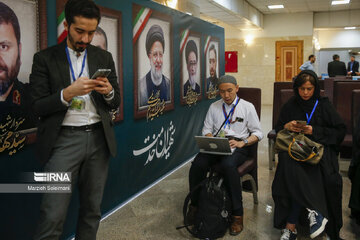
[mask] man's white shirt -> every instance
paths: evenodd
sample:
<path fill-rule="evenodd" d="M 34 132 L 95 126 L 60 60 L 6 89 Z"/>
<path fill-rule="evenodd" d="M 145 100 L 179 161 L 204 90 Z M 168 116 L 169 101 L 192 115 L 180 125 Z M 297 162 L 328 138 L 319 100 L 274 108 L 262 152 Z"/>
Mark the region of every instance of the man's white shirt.
<path fill-rule="evenodd" d="M 255 135 L 260 141 L 263 137 L 259 119 L 253 104 L 247 101 L 240 99 L 235 109 L 232 117 L 230 116 L 229 120 L 234 122 L 223 126 L 222 129 L 229 134 L 237 138 L 244 139 L 251 135 Z M 205 135 L 209 133 L 215 135 L 218 131 L 225 119 L 223 111 L 223 103 L 225 107 L 226 114 L 230 114 L 229 113 L 236 103 L 238 97 L 236 97 L 232 104 L 228 105 L 221 99 L 211 104 L 204 121 L 204 125 L 202 130 L 202 134 Z"/>

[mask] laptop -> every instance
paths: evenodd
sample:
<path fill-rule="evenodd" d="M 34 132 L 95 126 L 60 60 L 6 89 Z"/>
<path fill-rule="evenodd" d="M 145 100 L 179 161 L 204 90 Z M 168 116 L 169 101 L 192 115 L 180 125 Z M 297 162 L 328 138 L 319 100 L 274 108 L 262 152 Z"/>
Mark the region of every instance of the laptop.
<path fill-rule="evenodd" d="M 227 138 L 213 137 L 199 136 L 195 136 L 195 139 L 199 148 L 201 153 L 213 154 L 220 155 L 232 155 L 232 151 L 230 147 L 229 141 Z"/>

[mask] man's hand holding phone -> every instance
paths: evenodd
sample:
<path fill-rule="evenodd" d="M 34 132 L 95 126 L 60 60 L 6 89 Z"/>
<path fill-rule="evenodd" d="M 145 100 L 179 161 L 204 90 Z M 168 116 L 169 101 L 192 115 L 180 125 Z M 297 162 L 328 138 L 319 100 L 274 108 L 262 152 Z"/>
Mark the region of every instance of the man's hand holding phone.
<path fill-rule="evenodd" d="M 110 73 L 111 71 L 111 69 L 98 69 L 94 74 L 92 77 L 92 78 L 95 83 L 95 85 L 94 90 L 100 93 L 100 94 L 107 95 L 114 89 L 108 80 L 107 77 Z"/>
<path fill-rule="evenodd" d="M 91 92 L 96 87 L 97 83 L 87 77 L 80 77 L 69 86 L 63 90 L 63 97 L 65 101 L 70 102 L 73 98 L 73 97 L 85 95 Z"/>

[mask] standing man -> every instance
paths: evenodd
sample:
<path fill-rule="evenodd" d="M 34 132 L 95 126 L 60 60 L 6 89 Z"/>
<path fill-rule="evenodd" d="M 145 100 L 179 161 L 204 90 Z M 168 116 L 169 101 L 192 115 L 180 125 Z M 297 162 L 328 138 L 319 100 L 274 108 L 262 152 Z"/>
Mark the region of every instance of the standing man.
<path fill-rule="evenodd" d="M 90 44 L 100 20 L 100 10 L 91 0 L 69 0 L 65 6 L 65 19 L 64 26 L 68 33 L 68 37 L 64 42 L 39 52 L 34 55 L 33 65 L 30 80 L 33 110 L 39 117 L 37 137 L 37 152 L 41 161 L 45 163 L 44 172 L 71 172 L 72 188 L 79 187 L 80 205 L 79 214 L 75 236 L 76 240 L 95 240 L 101 216 L 100 206 L 108 171 L 109 157 L 116 155 L 116 142 L 112 122 L 108 111 L 118 108 L 120 101 L 119 88 L 113 59 L 110 53 Z M 71 194 L 55 193 L 48 193 L 43 196 L 41 205 L 39 222 L 34 239 L 39 240 L 59 239 L 63 229 Z M 99 69 L 112 69 L 109 77 L 99 77 L 95 79 L 89 79 Z"/>
<path fill-rule="evenodd" d="M 217 65 L 217 54 L 214 43 L 212 44 L 209 49 L 209 71 L 210 75 L 207 79 L 207 86 L 206 90 L 207 92 L 211 89 L 209 88 L 215 88 L 217 83 L 217 75 L 216 71 Z"/>
<path fill-rule="evenodd" d="M 21 55 L 22 45 L 20 39 L 20 28 L 18 19 L 14 11 L 5 4 L 0 1 L 0 124 L 4 125 L 9 121 L 8 116 L 16 121 L 22 121 L 19 119 L 24 119 L 24 122 L 16 129 L 11 130 L 21 130 L 35 127 L 35 118 L 31 111 L 29 91 L 29 84 L 25 84 L 17 79 L 21 65 Z"/>
<path fill-rule="evenodd" d="M 233 218 L 230 230 L 230 235 L 238 235 L 243 229 L 243 217 L 242 188 L 240 182 L 240 177 L 237 168 L 245 162 L 249 153 L 249 146 L 257 142 L 263 138 L 263 134 L 260 125 L 259 119 L 254 106 L 251 103 L 239 98 L 237 94 L 239 87 L 234 76 L 226 75 L 219 78 L 218 84 L 218 88 L 222 99 L 212 103 L 207 113 L 202 131 L 202 135 L 212 137 L 216 134 L 229 114 L 230 115 L 223 128 L 224 134 L 230 136 L 229 142 L 231 148 L 235 149 L 232 155 L 227 156 L 199 153 L 195 158 L 190 169 L 189 178 L 190 192 L 201 182 L 206 178 L 207 173 L 212 165 L 219 163 L 224 176 L 225 182 L 228 188 L 232 202 L 232 212 Z M 199 194 L 199 190 L 192 197 L 188 215 L 190 223 L 195 221 L 191 217 L 196 216 Z"/>
<path fill-rule="evenodd" d="M 300 66 L 300 70 L 310 70 L 315 72 L 313 65 L 316 60 L 316 58 L 313 54 L 308 57 L 308 61 L 307 61 L 302 65 Z"/>
<path fill-rule="evenodd" d="M 188 41 L 185 49 L 185 56 L 187 67 L 189 78 L 184 85 L 184 93 L 183 97 L 187 95 L 188 88 L 190 87 L 192 91 L 197 92 L 195 93 L 200 94 L 200 86 L 197 84 L 196 79 L 197 71 L 198 57 L 198 53 L 196 44 L 193 40 L 189 40 L 191 41 Z"/>
<path fill-rule="evenodd" d="M 339 55 L 335 54 L 333 56 L 333 61 L 328 63 L 328 73 L 329 77 L 342 76 L 346 76 L 347 74 L 345 63 L 341 61 L 339 61 L 340 59 Z"/>
<path fill-rule="evenodd" d="M 351 60 L 352 61 L 348 62 L 347 72 L 348 70 L 348 75 L 355 76 L 359 73 L 359 62 L 357 61 L 355 61 L 355 56 L 353 55 L 351 56 Z"/>
<path fill-rule="evenodd" d="M 139 107 L 148 106 L 148 100 L 152 94 L 154 96 L 160 90 L 160 100 L 169 101 L 170 99 L 170 79 L 166 77 L 162 74 L 163 57 L 165 46 L 164 36 L 162 28 L 160 26 L 155 24 L 149 30 L 146 37 L 146 49 L 150 64 L 151 68 L 149 72 L 142 78 L 138 81 L 139 90 L 138 99 L 139 103 Z"/>

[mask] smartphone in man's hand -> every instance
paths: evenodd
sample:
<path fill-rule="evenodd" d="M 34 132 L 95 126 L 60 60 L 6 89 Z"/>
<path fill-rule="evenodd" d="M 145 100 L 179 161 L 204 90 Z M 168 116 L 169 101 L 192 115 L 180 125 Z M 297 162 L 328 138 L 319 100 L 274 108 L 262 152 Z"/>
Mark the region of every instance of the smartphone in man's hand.
<path fill-rule="evenodd" d="M 101 77 L 105 78 L 110 74 L 111 70 L 112 69 L 98 69 L 93 75 L 91 78 L 91 79 L 95 79 L 99 77 Z"/>

